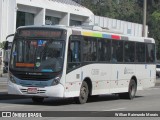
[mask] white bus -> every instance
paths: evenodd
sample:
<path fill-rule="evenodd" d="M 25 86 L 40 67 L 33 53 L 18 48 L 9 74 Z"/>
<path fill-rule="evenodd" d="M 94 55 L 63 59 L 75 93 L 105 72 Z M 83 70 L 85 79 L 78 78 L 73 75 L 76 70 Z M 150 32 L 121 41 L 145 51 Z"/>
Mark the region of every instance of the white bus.
<path fill-rule="evenodd" d="M 74 97 L 76 102 L 81 104 L 86 103 L 89 97 L 94 95 L 109 94 L 115 93 L 116 94 L 123 98 L 133 99 L 135 97 L 136 91 L 155 86 L 156 76 L 155 53 L 155 42 L 153 38 L 132 37 L 114 33 L 94 26 L 88 27 L 83 26 L 81 27 L 53 26 L 29 26 L 27 27 L 21 27 L 17 29 L 13 42 L 12 47 L 9 66 L 9 72 L 8 93 L 12 94 L 30 96 L 34 102 L 43 102 L 44 98 L 49 97 L 59 97 L 63 98 Z"/>

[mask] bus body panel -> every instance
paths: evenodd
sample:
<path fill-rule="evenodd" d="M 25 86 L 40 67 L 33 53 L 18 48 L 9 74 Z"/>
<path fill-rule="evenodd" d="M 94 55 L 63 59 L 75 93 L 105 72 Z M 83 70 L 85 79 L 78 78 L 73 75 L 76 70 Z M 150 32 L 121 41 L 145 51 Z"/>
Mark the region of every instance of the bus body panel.
<path fill-rule="evenodd" d="M 87 77 L 91 79 L 92 85 L 92 95 L 105 94 L 110 93 L 110 77 L 111 73 L 110 68 L 111 70 L 111 65 L 109 64 L 97 63 L 93 63 L 95 64 L 90 64 L 82 67 L 84 77 L 83 75 L 83 78 L 87 78 Z"/>
<path fill-rule="evenodd" d="M 82 81 L 82 80 L 81 76 L 82 78 L 81 68 L 79 68 L 77 69 L 72 71 L 67 74 L 66 73 L 65 87 L 65 91 L 64 96 L 67 97 L 72 97 L 80 95 L 79 94 L 80 89 Z"/>
<path fill-rule="evenodd" d="M 99 64 L 93 63 L 95 64 L 90 64 L 82 67 L 82 71 L 80 75 L 80 77 L 83 79 L 76 79 L 76 74 L 79 73 L 80 73 L 80 67 L 78 70 L 74 70 L 66 75 L 66 85 L 67 89 L 65 92 L 65 96 L 68 97 L 72 97 L 79 96 L 80 88 L 83 80 L 85 80 L 85 78 L 90 78 L 92 83 L 92 95 L 105 94 L 117 93 L 128 92 L 128 89 L 129 83 L 133 76 L 134 77 L 135 77 L 137 81 L 137 90 L 140 90 L 155 86 L 155 65 L 147 65 L 143 65 L 119 64 L 111 64 L 113 65 L 107 64 Z M 143 75 L 142 73 L 143 70 Z M 151 70 L 151 75 L 150 73 Z"/>
<path fill-rule="evenodd" d="M 90 63 L 90 64 L 85 65 L 78 69 L 72 71 L 67 74 L 66 75 L 66 84 L 67 90 L 65 91 L 65 95 L 71 97 L 79 96 L 80 90 L 81 85 L 84 79 L 89 78 L 91 80 L 92 86 L 92 95 L 103 94 L 111 93 L 109 92 L 110 86 L 110 77 L 111 71 L 107 68 L 111 68 L 111 65 L 109 64 L 99 64 L 93 63 L 95 64 Z M 78 76 L 79 76 L 79 79 L 75 78 Z M 72 93 L 74 94 L 71 94 Z"/>
<path fill-rule="evenodd" d="M 152 64 L 144 64 L 142 65 L 136 65 L 136 74 L 138 81 L 138 86 L 142 86 L 143 88 L 144 89 L 155 86 L 156 76 L 156 70 L 155 72 L 156 66 Z"/>
<path fill-rule="evenodd" d="M 15 84 L 9 81 L 8 86 L 8 94 L 21 95 L 30 96 L 34 96 L 49 97 L 64 97 L 64 88 L 62 84 L 59 84 L 53 87 L 54 86 L 42 87 L 24 87 L 20 85 Z M 37 88 L 38 90 L 39 91 L 35 94 L 31 94 L 27 93 L 28 88 Z"/>

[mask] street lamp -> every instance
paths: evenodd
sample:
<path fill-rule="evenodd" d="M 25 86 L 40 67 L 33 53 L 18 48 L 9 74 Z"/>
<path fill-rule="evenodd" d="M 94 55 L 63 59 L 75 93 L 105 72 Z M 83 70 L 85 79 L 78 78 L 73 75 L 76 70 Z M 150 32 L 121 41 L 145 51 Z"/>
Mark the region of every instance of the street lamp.
<path fill-rule="evenodd" d="M 147 4 L 147 0 L 144 0 L 143 5 L 143 27 L 142 36 L 145 37 L 146 35 L 146 16 Z"/>

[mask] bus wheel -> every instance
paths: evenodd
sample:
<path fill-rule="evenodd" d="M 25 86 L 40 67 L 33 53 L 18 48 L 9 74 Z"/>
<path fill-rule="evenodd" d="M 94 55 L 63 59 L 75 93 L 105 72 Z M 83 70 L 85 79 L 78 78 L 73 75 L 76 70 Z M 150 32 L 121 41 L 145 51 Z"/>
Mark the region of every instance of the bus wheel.
<path fill-rule="evenodd" d="M 75 97 L 75 102 L 78 104 L 83 104 L 87 102 L 88 98 L 89 91 L 87 83 L 84 81 L 83 82 L 80 89 L 80 93 L 79 97 Z"/>
<path fill-rule="evenodd" d="M 135 96 L 137 90 L 137 86 L 135 80 L 131 79 L 129 86 L 129 89 L 127 93 L 119 93 L 119 97 L 123 99 L 131 99 L 132 100 Z"/>
<path fill-rule="evenodd" d="M 32 97 L 32 101 L 35 103 L 43 103 L 44 99 L 43 97 Z"/>

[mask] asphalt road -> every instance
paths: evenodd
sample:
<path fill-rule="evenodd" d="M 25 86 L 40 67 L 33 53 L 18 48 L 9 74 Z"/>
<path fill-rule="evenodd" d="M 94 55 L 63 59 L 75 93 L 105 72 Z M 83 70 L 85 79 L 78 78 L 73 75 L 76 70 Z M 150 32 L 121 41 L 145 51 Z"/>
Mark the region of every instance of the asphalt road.
<path fill-rule="evenodd" d="M 37 104 L 33 103 L 31 99 L 30 98 L 20 99 L 14 99 L 4 100 L 0 100 L 0 110 L 8 111 L 31 111 L 29 110 L 36 111 L 160 111 L 160 103 L 159 105 L 160 99 L 160 86 L 158 86 L 156 87 L 147 89 L 147 90 L 138 91 L 136 95 L 136 98 L 132 100 L 121 99 L 120 100 L 118 96 L 114 95 L 108 95 L 100 96 L 97 98 L 91 99 L 88 103 L 80 105 L 76 104 L 73 99 L 66 99 L 50 98 L 46 98 L 44 102 L 45 103 Z"/>
<path fill-rule="evenodd" d="M 147 90 L 138 91 L 135 99 L 131 100 L 119 99 L 119 97 L 115 95 L 110 95 L 100 96 L 97 98 L 91 100 L 87 103 L 82 105 L 75 104 L 73 100 L 74 99 L 63 99 L 49 98 L 45 99 L 44 103 L 38 104 L 33 103 L 31 99 L 30 98 L 20 99 L 0 100 L 0 111 L 18 111 L 22 112 L 31 111 L 37 111 L 35 112 L 42 111 L 71 111 L 71 117 L 74 113 L 73 111 L 86 111 L 85 115 L 86 114 L 87 115 L 88 114 L 92 116 L 97 116 L 100 114 L 104 115 L 106 111 L 120 111 L 118 112 L 125 111 L 160 111 L 160 103 L 159 105 L 160 99 L 160 85 L 156 87 L 147 89 Z M 69 117 L 65 118 L 66 117 L 62 118 L 66 113 L 60 112 L 58 114 L 58 118 L 54 118 L 57 119 L 65 119 L 70 120 L 70 118 Z M 99 120 L 99 117 L 95 117 L 91 120 Z M 84 114 L 85 113 L 80 113 L 79 117 L 80 116 Z M 153 118 L 151 119 L 156 119 L 158 120 L 158 118 L 151 117 Z M 39 118 L 42 119 L 48 119 L 46 118 Z M 54 115 L 54 112 L 50 113 Z M 143 120 L 142 116 L 140 120 Z M 143 119 L 147 120 L 148 118 Z M 77 119 L 81 119 L 80 117 Z M 88 120 L 88 118 L 84 118 L 86 119 Z M 89 111 L 91 112 L 87 112 L 87 111 Z M 103 119 L 107 120 L 104 118 L 103 118 Z"/>
<path fill-rule="evenodd" d="M 68 99 L 48 98 L 45 99 L 44 103 L 39 104 L 33 103 L 31 99 L 22 97 L 20 99 L 17 97 L 13 96 L 12 99 L 0 99 L 0 111 L 19 111 L 23 112 L 28 111 L 37 111 L 35 112 L 42 111 L 91 111 L 85 113 L 87 116 L 87 114 L 91 114 L 91 116 L 99 115 L 99 113 L 104 113 L 101 115 L 104 115 L 106 111 L 120 111 L 118 112 L 125 111 L 160 111 L 160 86 L 155 86 L 154 88 L 150 88 L 146 90 L 138 91 L 137 90 L 136 98 L 132 100 L 121 99 L 120 100 L 118 96 L 114 95 L 105 95 L 92 99 L 89 100 L 88 103 L 80 105 L 76 104 L 72 98 Z M 61 117 L 55 118 L 56 119 L 67 119 L 72 120 L 76 118 L 71 118 L 69 117 L 65 118 L 62 118 L 66 113 L 61 112 L 57 115 Z M 92 119 L 92 120 L 107 119 L 105 118 L 99 117 L 101 118 L 93 117 L 95 118 L 90 118 L 86 117 L 88 118 L 82 118 L 87 120 Z M 139 119 L 144 120 L 149 120 L 152 118 L 144 118 L 142 117 Z M 153 120 L 157 120 L 160 118 L 156 118 L 152 117 Z M 85 114 L 81 112 L 79 116 L 83 115 Z M 43 120 L 49 118 L 40 118 Z M 136 119 L 134 118 L 130 118 L 129 119 L 134 120 Z M 71 112 L 71 116 L 75 113 Z M 80 117 L 75 119 L 83 119 Z M 2 91 L 0 95 L 1 97 L 2 95 Z M 113 119 L 110 116 L 109 119 Z M 128 119 L 128 118 L 124 117 L 126 118 L 122 120 Z M 123 118 L 119 118 L 117 119 L 121 119 Z M 160 79 L 157 80 L 160 81 Z M 53 114 L 55 113 L 50 113 Z M 40 119 L 39 117 L 38 120 Z"/>

